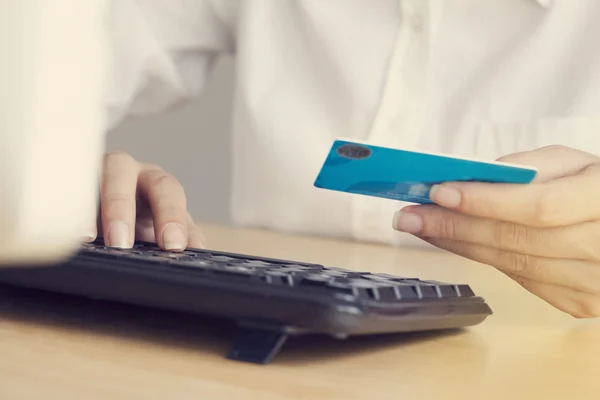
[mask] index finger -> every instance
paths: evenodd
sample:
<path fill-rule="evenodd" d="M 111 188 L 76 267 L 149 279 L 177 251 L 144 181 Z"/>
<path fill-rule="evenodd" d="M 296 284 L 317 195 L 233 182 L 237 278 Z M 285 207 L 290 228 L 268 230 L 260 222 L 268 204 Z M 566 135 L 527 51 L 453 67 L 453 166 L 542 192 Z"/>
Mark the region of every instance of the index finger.
<path fill-rule="evenodd" d="M 526 185 L 470 182 L 454 182 L 437 185 L 432 188 L 430 195 L 432 201 L 441 206 L 469 215 L 537 227 L 552 227 L 561 226 L 600 219 L 600 204 L 597 200 L 597 192 L 600 185 L 600 165 L 594 164 L 575 175 L 569 176 L 546 182 L 527 184 Z"/>

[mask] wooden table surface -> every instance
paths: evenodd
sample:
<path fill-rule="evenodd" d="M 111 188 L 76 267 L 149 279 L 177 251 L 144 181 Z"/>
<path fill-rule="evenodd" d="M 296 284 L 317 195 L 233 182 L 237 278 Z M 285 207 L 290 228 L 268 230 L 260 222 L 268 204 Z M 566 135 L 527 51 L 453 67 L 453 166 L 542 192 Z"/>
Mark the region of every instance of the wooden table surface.
<path fill-rule="evenodd" d="M 205 232 L 213 249 L 317 262 L 332 266 L 416 276 L 424 278 L 468 283 L 491 304 L 495 314 L 480 325 L 458 333 L 393 335 L 382 337 L 366 337 L 343 341 L 318 337 L 291 340 L 272 365 L 260 366 L 230 361 L 223 358 L 236 335 L 235 327 L 224 323 L 140 310 L 132 307 L 100 306 L 87 302 L 17 290 L 0 291 L 0 399 L 75 399 L 79 400 L 110 399 L 262 399 L 308 399 L 312 400 L 391 399 L 600 399 L 600 323 L 596 320 L 578 320 L 557 311 L 493 269 L 438 251 L 393 248 L 323 239 L 288 236 L 266 232 L 207 226 Z"/>

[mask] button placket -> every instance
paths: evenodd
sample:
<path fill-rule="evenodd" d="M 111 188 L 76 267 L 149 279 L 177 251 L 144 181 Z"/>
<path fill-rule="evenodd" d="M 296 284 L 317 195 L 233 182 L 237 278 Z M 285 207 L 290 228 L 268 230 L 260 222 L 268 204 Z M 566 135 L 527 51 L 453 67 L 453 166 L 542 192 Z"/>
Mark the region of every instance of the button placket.
<path fill-rule="evenodd" d="M 427 90 L 427 73 L 431 50 L 431 9 L 436 7 L 435 0 L 399 0 L 399 11 L 401 15 L 401 21 L 396 42 L 388 71 L 380 108 L 368 137 L 370 142 L 387 146 L 407 148 L 415 148 L 420 140 L 424 125 Z M 391 219 L 394 212 L 404 203 L 355 195 L 353 211 L 354 212 L 353 225 L 355 237 L 360 240 L 392 241 L 394 233 L 391 229 Z"/>

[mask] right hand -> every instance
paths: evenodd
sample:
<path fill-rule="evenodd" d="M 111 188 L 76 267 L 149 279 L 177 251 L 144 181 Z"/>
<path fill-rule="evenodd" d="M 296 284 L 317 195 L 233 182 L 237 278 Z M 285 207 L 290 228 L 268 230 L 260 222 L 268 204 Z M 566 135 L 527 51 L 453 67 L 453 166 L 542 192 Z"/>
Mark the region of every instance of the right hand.
<path fill-rule="evenodd" d="M 94 241 L 100 232 L 107 246 L 122 248 L 131 248 L 135 240 L 157 243 L 161 249 L 169 251 L 182 251 L 187 247 L 204 248 L 204 239 L 199 228 L 194 222 L 187 210 L 186 196 L 183 188 L 177 179 L 156 165 L 140 163 L 128 154 L 121 152 L 112 152 L 105 155 L 100 194 L 100 210 L 97 222 L 85 239 Z"/>

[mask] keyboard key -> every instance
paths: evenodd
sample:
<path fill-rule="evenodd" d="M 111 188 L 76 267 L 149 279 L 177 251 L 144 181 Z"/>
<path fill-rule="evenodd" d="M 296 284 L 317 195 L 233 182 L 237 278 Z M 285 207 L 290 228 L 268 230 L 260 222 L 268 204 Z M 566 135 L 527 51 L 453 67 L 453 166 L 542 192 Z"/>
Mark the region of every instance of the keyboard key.
<path fill-rule="evenodd" d="M 297 265 L 293 266 L 289 265 L 285 265 L 283 266 L 277 267 L 281 272 L 288 273 L 296 277 L 301 277 L 313 274 L 320 274 L 325 271 L 322 271 L 322 267 L 316 266 L 303 266 Z"/>
<path fill-rule="evenodd" d="M 152 252 L 159 251 L 163 251 L 156 245 L 142 245 L 140 246 L 134 246 L 134 248 L 139 249 L 137 250 Z"/>
<path fill-rule="evenodd" d="M 349 277 L 354 278 L 358 278 L 361 276 L 351 271 L 347 271 L 333 270 L 325 269 L 320 271 L 320 273 L 325 274 L 332 277 L 347 278 Z"/>
<path fill-rule="evenodd" d="M 252 276 L 252 271 L 253 270 L 249 269 L 229 268 L 225 267 L 227 268 L 215 268 L 211 270 L 214 273 L 219 275 L 223 275 L 233 277 L 241 277 L 248 278 Z"/>
<path fill-rule="evenodd" d="M 328 283 L 327 288 L 337 293 L 347 294 L 350 295 L 354 295 L 355 293 L 354 288 L 351 284 L 341 281 L 335 280 Z"/>
<path fill-rule="evenodd" d="M 312 270 L 316 269 L 315 268 L 311 266 L 294 264 L 286 264 L 279 267 L 283 270 L 290 271 Z"/>
<path fill-rule="evenodd" d="M 458 293 L 460 293 L 460 297 L 474 297 L 475 295 L 471 288 L 467 285 L 463 284 L 459 285 L 454 285 Z"/>
<path fill-rule="evenodd" d="M 373 281 L 368 279 L 361 278 L 357 278 L 355 279 L 349 279 L 349 281 L 354 287 L 361 288 L 372 288 L 376 286 L 376 282 Z"/>
<path fill-rule="evenodd" d="M 419 279 L 417 278 L 396 278 L 395 280 L 400 283 L 404 284 L 415 285 L 420 285 L 427 284 L 427 282 Z"/>
<path fill-rule="evenodd" d="M 394 301 L 398 300 L 397 290 L 396 286 L 390 286 L 392 285 L 388 286 L 380 286 L 376 287 L 375 292 L 376 290 L 376 298 L 377 300 L 386 301 Z"/>
<path fill-rule="evenodd" d="M 398 283 L 397 279 L 391 279 L 388 277 L 384 275 L 378 274 L 373 274 L 363 277 L 372 281 L 378 284 L 396 285 Z"/>
<path fill-rule="evenodd" d="M 416 290 L 420 293 L 420 298 L 427 299 L 432 299 L 439 298 L 438 294 L 434 285 L 415 285 Z"/>
<path fill-rule="evenodd" d="M 155 257 L 160 258 L 171 260 L 173 259 L 177 260 L 190 259 L 191 257 L 182 253 L 178 253 L 160 252 L 152 252 L 154 253 L 149 253 L 151 254 Z"/>
<path fill-rule="evenodd" d="M 332 290 L 337 293 L 341 294 L 355 296 L 353 297 L 364 299 L 371 299 L 372 294 L 368 291 L 373 287 L 366 288 L 358 287 L 352 284 L 351 280 L 347 278 L 335 278 L 334 280 L 329 282 L 327 286 L 327 290 Z"/>
<path fill-rule="evenodd" d="M 183 254 L 190 257 L 202 257 L 207 258 L 212 256 L 211 254 L 201 253 L 189 251 L 183 251 L 183 252 L 179 254 Z"/>
<path fill-rule="evenodd" d="M 297 278 L 303 277 L 312 273 L 310 270 L 292 270 L 280 268 L 274 267 L 276 268 L 271 268 L 268 270 L 275 271 L 293 276 Z"/>
<path fill-rule="evenodd" d="M 228 265 L 224 267 L 224 270 L 230 271 L 234 271 L 236 272 L 249 274 L 254 272 L 254 269 L 250 267 L 240 265 L 236 265 L 234 264 L 232 265 Z"/>
<path fill-rule="evenodd" d="M 281 284 L 291 286 L 295 285 L 294 284 L 292 277 L 287 274 L 281 272 L 273 271 L 265 271 L 264 275 L 260 277 L 260 279 L 272 284 Z"/>
<path fill-rule="evenodd" d="M 325 274 L 319 274 L 314 273 L 310 274 L 307 274 L 301 278 L 299 283 L 303 286 L 322 287 L 326 287 L 329 282 L 333 280 L 332 277 Z"/>
<path fill-rule="evenodd" d="M 455 288 L 454 285 L 450 285 L 442 284 L 441 285 L 437 285 L 437 289 L 439 297 L 444 298 L 453 298 L 458 297 L 458 293 Z"/>
<path fill-rule="evenodd" d="M 324 270 L 340 272 L 340 273 L 344 273 L 348 274 L 353 273 L 357 273 L 357 271 L 346 269 L 335 267 L 326 267 L 328 268 L 322 267 Z"/>
<path fill-rule="evenodd" d="M 352 278 L 347 280 L 353 289 L 353 294 L 359 298 L 370 299 L 377 299 L 379 296 L 376 290 L 376 282 L 362 278 Z"/>
<path fill-rule="evenodd" d="M 155 264 L 164 264 L 169 263 L 170 260 L 162 257 L 156 257 L 151 253 L 141 252 L 138 254 L 132 254 L 127 257 L 127 260 L 138 260 L 144 263 L 149 262 Z"/>
<path fill-rule="evenodd" d="M 285 284 L 285 283 L 282 278 L 282 277 L 266 275 L 262 275 L 264 276 L 259 276 L 258 279 L 263 282 L 265 282 L 269 284 L 274 284 L 278 285 Z"/>
<path fill-rule="evenodd" d="M 398 286 L 396 287 L 396 291 L 399 296 L 401 300 L 416 300 L 420 298 L 419 294 L 415 286 L 401 285 L 403 286 Z"/>
<path fill-rule="evenodd" d="M 130 256 L 134 254 L 131 250 L 125 249 L 114 248 L 102 246 L 101 248 L 96 251 L 90 250 L 89 252 L 92 254 L 110 258 L 125 258 Z"/>
<path fill-rule="evenodd" d="M 276 265 L 274 264 L 258 260 L 245 260 L 244 263 L 250 265 L 254 267 L 273 267 Z"/>
<path fill-rule="evenodd" d="M 212 261 L 219 262 L 233 263 L 234 262 L 242 262 L 245 260 L 241 260 L 236 258 L 233 258 L 228 256 L 214 255 L 208 258 L 208 259 Z"/>
<path fill-rule="evenodd" d="M 173 260 L 169 262 L 169 266 L 180 267 L 190 267 L 202 269 L 218 268 L 219 264 L 209 260 L 205 259 L 199 259 L 194 258 L 187 260 Z"/>

